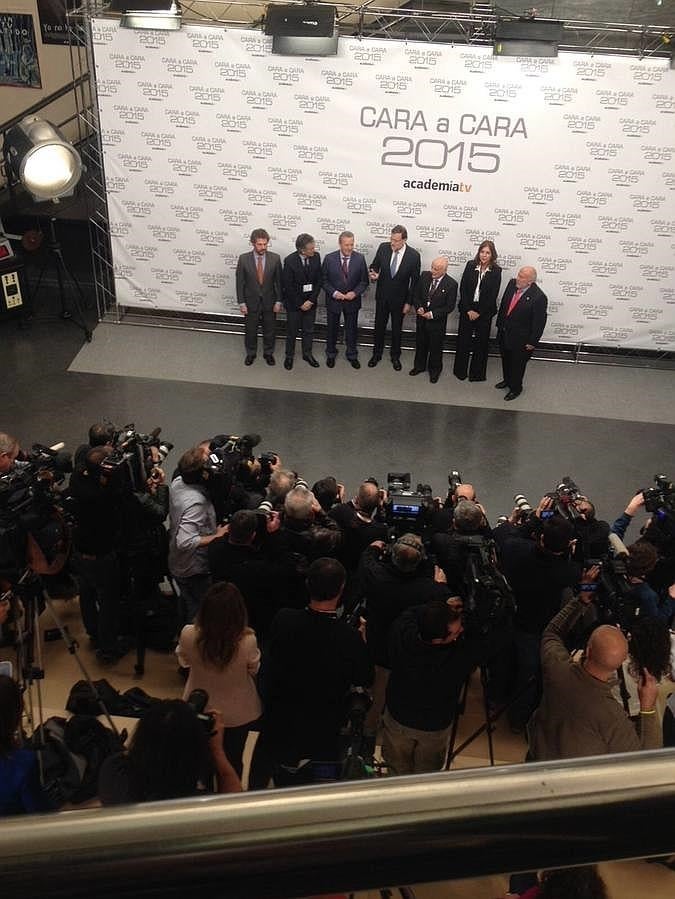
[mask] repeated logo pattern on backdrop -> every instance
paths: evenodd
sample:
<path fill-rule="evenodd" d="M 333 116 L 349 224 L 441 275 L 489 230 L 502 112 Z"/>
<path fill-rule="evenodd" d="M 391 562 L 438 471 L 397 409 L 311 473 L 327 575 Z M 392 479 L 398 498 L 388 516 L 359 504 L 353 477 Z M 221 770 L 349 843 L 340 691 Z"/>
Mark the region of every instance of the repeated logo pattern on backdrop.
<path fill-rule="evenodd" d="M 341 39 L 337 58 L 299 59 L 271 55 L 271 41 L 259 32 L 188 26 L 174 33 L 125 30 L 100 18 L 92 26 L 118 303 L 125 306 L 215 314 L 237 314 L 233 269 L 255 226 L 271 232 L 271 248 L 285 256 L 302 230 L 315 235 L 321 254 L 336 248 L 338 233 L 349 228 L 369 262 L 394 223 L 405 224 L 426 268 L 439 253 L 450 257 L 450 272 L 457 278 L 483 238 L 494 238 L 507 277 L 523 263 L 534 264 L 549 301 L 548 341 L 675 350 L 675 74 L 665 61 L 564 54 L 557 59 L 494 59 L 489 49 Z M 374 291 L 369 291 L 361 317 L 363 325 L 373 323 Z M 457 330 L 454 315 L 447 329 Z"/>

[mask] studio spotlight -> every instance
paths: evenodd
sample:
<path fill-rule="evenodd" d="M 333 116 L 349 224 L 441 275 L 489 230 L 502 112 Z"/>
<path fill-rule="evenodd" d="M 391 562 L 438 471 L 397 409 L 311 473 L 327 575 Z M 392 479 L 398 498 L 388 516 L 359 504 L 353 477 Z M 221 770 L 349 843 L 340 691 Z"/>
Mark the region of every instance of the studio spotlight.
<path fill-rule="evenodd" d="M 3 151 L 10 180 L 21 183 L 36 201 L 53 200 L 72 195 L 82 175 L 82 163 L 78 152 L 64 137 L 57 127 L 36 116 L 27 116 L 5 133 Z"/>
<path fill-rule="evenodd" d="M 120 25 L 125 28 L 136 29 L 163 30 L 179 30 L 182 25 L 182 10 L 177 0 L 112 0 L 108 11 L 121 13 Z"/>

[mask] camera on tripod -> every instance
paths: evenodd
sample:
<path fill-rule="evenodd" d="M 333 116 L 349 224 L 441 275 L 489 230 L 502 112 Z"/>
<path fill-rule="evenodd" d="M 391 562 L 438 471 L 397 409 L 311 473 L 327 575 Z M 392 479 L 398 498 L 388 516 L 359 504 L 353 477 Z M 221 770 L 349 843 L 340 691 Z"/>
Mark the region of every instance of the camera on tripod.
<path fill-rule="evenodd" d="M 61 570 L 67 558 L 70 542 L 69 520 L 58 485 L 62 483 L 66 473 L 72 471 L 71 454 L 39 444 L 34 444 L 24 460 L 16 461 L 11 471 L 0 477 L 0 569 L 15 571 L 23 568 L 27 565 L 40 574 L 54 574 Z"/>
<path fill-rule="evenodd" d="M 115 429 L 112 441 L 113 450 L 101 463 L 101 469 L 113 487 L 121 491 L 144 491 L 148 478 L 152 476 L 154 468 L 165 460 L 174 445 L 168 441 L 160 440 L 161 427 L 156 428 L 148 434 L 142 434 L 135 430 L 135 424 L 126 424 L 122 429 Z"/>
<path fill-rule="evenodd" d="M 491 539 L 478 535 L 462 535 L 456 534 L 454 540 L 466 549 L 466 562 L 462 594 L 466 631 L 486 635 L 498 624 L 507 620 L 515 610 L 515 602 L 510 586 L 498 566 L 495 543 Z"/>
<path fill-rule="evenodd" d="M 418 483 L 415 491 L 411 490 L 411 478 L 410 473 L 389 472 L 387 476 L 387 501 L 385 505 L 386 523 L 397 532 L 401 531 L 410 530 L 421 533 L 427 520 L 429 513 L 433 510 L 435 505 L 430 485 Z"/>

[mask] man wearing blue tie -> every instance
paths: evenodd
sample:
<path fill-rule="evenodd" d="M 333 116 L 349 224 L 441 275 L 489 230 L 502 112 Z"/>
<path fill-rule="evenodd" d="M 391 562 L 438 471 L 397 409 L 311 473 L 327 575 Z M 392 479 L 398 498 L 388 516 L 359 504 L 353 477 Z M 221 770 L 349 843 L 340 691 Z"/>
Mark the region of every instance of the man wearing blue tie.
<path fill-rule="evenodd" d="M 421 260 L 418 252 L 407 244 L 407 229 L 401 225 L 395 225 L 391 231 L 390 240 L 381 244 L 370 267 L 370 280 L 377 282 L 375 327 L 373 355 L 368 363 L 369 367 L 375 367 L 382 357 L 384 349 L 385 334 L 388 321 L 391 316 L 391 344 L 390 355 L 394 370 L 400 371 L 401 335 L 403 319 L 413 304 L 417 285 L 420 277 Z"/>
<path fill-rule="evenodd" d="M 354 234 L 349 231 L 343 231 L 339 236 L 339 250 L 326 255 L 323 264 L 323 286 L 326 296 L 327 318 L 327 336 L 326 349 L 327 367 L 334 368 L 337 351 L 336 344 L 341 315 L 344 315 L 346 357 L 353 368 L 360 369 L 360 363 L 358 359 L 357 334 L 358 311 L 361 307 L 361 298 L 369 286 L 367 265 L 364 256 L 354 250 Z"/>

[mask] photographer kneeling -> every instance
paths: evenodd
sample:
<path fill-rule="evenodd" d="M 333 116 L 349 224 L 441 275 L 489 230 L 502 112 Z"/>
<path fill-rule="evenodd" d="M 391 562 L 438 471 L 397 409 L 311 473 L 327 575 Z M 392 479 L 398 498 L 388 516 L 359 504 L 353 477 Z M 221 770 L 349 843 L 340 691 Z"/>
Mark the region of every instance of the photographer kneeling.
<path fill-rule="evenodd" d="M 223 749 L 224 719 L 218 710 L 208 709 L 206 715 L 199 716 L 191 705 L 181 700 L 159 700 L 151 705 L 140 720 L 132 737 L 128 751 L 108 757 L 101 767 L 98 792 L 103 806 L 189 797 L 212 791 L 209 786 L 215 774 L 217 793 L 241 792 L 241 784 Z"/>

